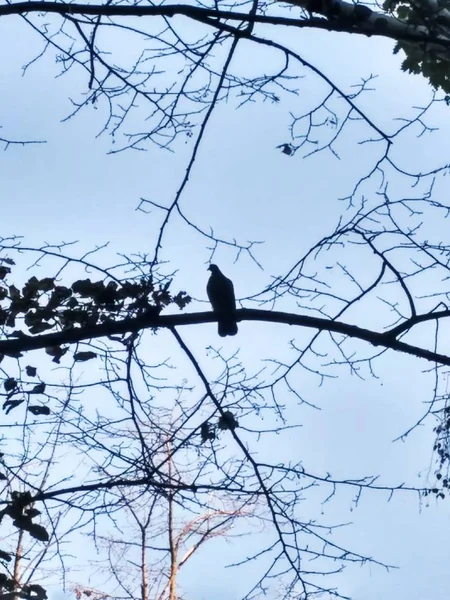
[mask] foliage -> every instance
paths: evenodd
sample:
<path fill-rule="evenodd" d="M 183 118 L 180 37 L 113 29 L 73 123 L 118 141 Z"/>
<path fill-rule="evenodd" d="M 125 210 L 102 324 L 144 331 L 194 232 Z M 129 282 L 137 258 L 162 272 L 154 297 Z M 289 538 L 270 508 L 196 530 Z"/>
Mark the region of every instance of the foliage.
<path fill-rule="evenodd" d="M 148 314 L 157 314 L 165 307 L 173 303 L 182 310 L 191 300 L 185 292 L 179 292 L 174 296 L 170 296 L 168 283 L 162 288 L 155 287 L 151 278 L 143 278 L 137 282 L 98 281 L 92 283 L 90 279 L 74 281 L 70 287 L 57 285 L 53 278 L 47 277 L 40 280 L 33 276 L 25 284 L 20 291 L 14 284 L 0 287 L 0 297 L 4 302 L 0 307 L 0 324 L 10 328 L 15 328 L 17 316 L 21 315 L 29 334 L 34 335 L 53 330 L 58 326 L 63 330 L 75 327 L 91 327 L 101 323 L 109 323 L 125 314 L 130 317 Z M 83 361 L 95 356 L 78 353 L 76 360 Z M 10 267 L 3 267 L 0 278 L 4 280 L 10 271 Z M 26 332 L 15 332 L 18 338 Z"/>
<path fill-rule="evenodd" d="M 448 45 L 433 44 L 432 39 L 438 40 L 440 35 L 448 30 L 448 16 L 440 15 L 440 11 L 445 9 L 445 5 L 423 3 L 409 2 L 402 0 L 384 0 L 383 9 L 397 18 L 403 23 L 412 27 L 426 28 L 430 39 L 426 41 L 413 43 L 407 40 L 400 40 L 395 44 L 394 53 L 404 52 L 406 56 L 402 63 L 402 70 L 410 73 L 421 74 L 427 79 L 434 89 L 443 91 L 450 95 L 450 53 Z"/>

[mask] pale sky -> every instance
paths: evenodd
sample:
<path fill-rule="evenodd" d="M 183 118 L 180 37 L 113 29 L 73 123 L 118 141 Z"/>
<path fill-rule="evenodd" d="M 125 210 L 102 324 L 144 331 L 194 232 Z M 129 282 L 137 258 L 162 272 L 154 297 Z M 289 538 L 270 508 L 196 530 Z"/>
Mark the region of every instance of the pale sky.
<path fill-rule="evenodd" d="M 193 141 L 180 139 L 172 153 L 151 147 L 147 152 L 127 152 L 109 156 L 110 139 L 96 136 L 102 125 L 101 110 L 91 110 L 61 124 L 71 107 L 67 97 L 75 97 L 86 81 L 72 74 L 54 80 L 57 69 L 48 59 L 36 64 L 22 79 L 21 66 L 33 56 L 33 43 L 18 19 L 0 19 L 0 54 L 1 60 L 0 135 L 11 138 L 46 139 L 45 145 L 11 147 L 1 154 L 2 235 L 23 235 L 28 246 L 51 242 L 79 240 L 80 252 L 110 241 L 101 261 L 113 261 L 115 253 L 151 252 L 161 216 L 155 211 L 147 215 L 135 210 L 142 197 L 164 204 L 172 199 L 183 174 Z M 340 161 L 325 153 L 304 160 L 299 153 L 290 159 L 275 148 L 288 140 L 289 112 L 300 111 L 310 90 L 299 82 L 300 97 L 289 97 L 278 104 L 249 104 L 237 111 L 232 101 L 217 108 L 181 203 L 188 216 L 201 226 L 229 239 L 265 241 L 254 250 L 264 270 L 244 256 L 236 264 L 234 250 L 220 247 L 214 260 L 233 281 L 238 299 L 254 294 L 270 281 L 270 277 L 285 270 L 316 241 L 333 231 L 344 205 L 336 199 L 345 196 L 376 155 L 376 148 L 355 144 L 356 124 L 345 138 Z M 377 380 L 365 373 L 364 382 L 349 374 L 345 366 L 330 369 L 339 377 L 326 380 L 320 388 L 315 377 L 299 370 L 295 376 L 296 387 L 321 410 L 299 405 L 286 393 L 287 412 L 302 428 L 281 438 L 277 447 L 262 440 L 257 447 L 258 455 L 282 462 L 302 460 L 307 471 L 339 479 L 378 475 L 383 485 L 425 486 L 432 471 L 433 421 L 428 421 L 403 441 L 392 442 L 419 419 L 432 395 L 432 374 L 421 373 L 430 366 L 420 361 L 389 352 L 376 363 Z M 411 493 L 399 492 L 389 501 L 385 492 L 364 492 L 356 508 L 351 490 L 342 489 L 324 506 L 313 497 L 304 503 L 304 513 L 327 523 L 354 523 L 333 533 L 333 538 L 355 551 L 399 567 L 388 572 L 376 566 L 349 567 L 335 579 L 340 591 L 357 600 L 377 600 L 383 597 L 398 600 L 447 600 L 450 580 L 448 575 L 450 510 L 448 500 L 422 499 Z M 431 92 L 420 78 L 401 74 L 387 42 L 302 31 L 299 43 L 307 56 L 344 88 L 373 73 L 380 74 L 362 103 L 381 127 L 391 131 L 397 125 L 391 119 L 411 113 L 411 106 L 425 102 Z M 227 355 L 239 349 L 241 360 L 251 372 L 268 356 L 287 357 L 289 341 L 302 333 L 282 326 L 241 323 L 238 337 L 220 341 L 212 324 L 186 328 L 180 332 L 211 376 L 217 368 L 208 357 L 207 346 L 222 347 Z M 188 564 L 181 580 L 187 599 L 238 600 L 254 577 L 252 565 L 231 572 L 223 566 L 255 545 L 257 540 L 238 540 L 239 547 L 217 540 Z M 163 244 L 164 257 L 177 272 L 173 285 L 204 301 L 210 243 L 177 221 L 171 224 Z M 442 109 L 432 116 L 442 129 L 433 138 L 405 139 L 394 154 L 412 169 L 448 154 L 448 113 Z M 377 329 L 381 317 L 365 309 L 354 313 L 359 323 Z M 264 70 L 257 53 L 249 51 L 249 65 Z M 181 361 L 179 366 L 191 381 L 195 381 L 192 371 Z M 365 274 L 360 255 L 353 256 L 355 267 Z M 446 223 L 434 222 L 431 227 L 446 234 Z M 206 310 L 206 304 L 193 303 L 187 311 Z M 335 270 L 336 286 L 348 285 Z M 164 353 L 174 351 L 164 340 Z M 405 184 L 394 179 L 393 189 Z"/>

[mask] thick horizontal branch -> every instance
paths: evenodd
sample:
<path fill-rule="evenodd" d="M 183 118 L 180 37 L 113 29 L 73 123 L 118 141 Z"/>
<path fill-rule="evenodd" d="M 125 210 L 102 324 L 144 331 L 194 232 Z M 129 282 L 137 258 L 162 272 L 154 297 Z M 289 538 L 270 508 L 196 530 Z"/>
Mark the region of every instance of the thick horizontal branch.
<path fill-rule="evenodd" d="M 62 15 L 76 15 L 138 17 L 146 17 L 157 16 L 172 17 L 178 15 L 187 17 L 220 29 L 221 21 L 235 21 L 243 23 L 257 23 L 287 26 L 301 28 L 312 28 L 330 31 L 380 36 L 392 39 L 409 41 L 413 42 L 424 41 L 448 48 L 450 43 L 447 38 L 430 35 L 419 28 L 404 24 L 390 16 L 372 11 L 371 17 L 366 21 L 353 20 L 346 18 L 334 18 L 329 20 L 322 18 L 296 19 L 266 15 L 219 10 L 181 4 L 151 6 L 137 5 L 129 6 L 121 4 L 91 4 L 31 1 L 11 3 L 0 6 L 0 16 L 38 12 L 43 13 L 52 13 Z M 245 37 L 246 33 L 243 29 L 239 34 Z M 301 6 L 303 2 L 297 2 Z M 382 20 L 385 26 L 381 26 Z"/>
<path fill-rule="evenodd" d="M 152 315 L 107 323 L 89 327 L 69 329 L 55 333 L 33 336 L 22 335 L 0 341 L 0 354 L 12 355 L 33 350 L 90 340 L 98 338 L 135 332 L 148 328 L 157 329 L 211 323 L 217 321 L 217 315 L 211 312 L 200 312 L 171 315 Z M 240 309 L 236 311 L 237 321 L 255 321 L 310 328 L 322 331 L 328 331 L 364 341 L 374 346 L 382 347 L 432 361 L 444 365 L 450 366 L 450 356 L 441 354 L 399 341 L 392 332 L 381 333 L 338 321 L 322 318 L 275 311 L 271 311 L 255 309 Z M 434 319 L 439 318 L 439 313 L 434 313 Z M 416 323 L 412 319 L 410 326 Z"/>
<path fill-rule="evenodd" d="M 161 482 L 150 476 L 134 479 L 115 479 L 70 487 L 37 492 L 31 502 L 45 501 L 59 499 L 67 495 L 84 494 L 101 490 L 110 490 L 120 488 L 127 488 L 147 486 L 160 491 L 190 491 L 194 493 L 217 491 L 224 491 L 251 496 L 265 496 L 265 491 L 261 489 L 256 489 L 251 486 L 247 488 L 232 483 L 228 485 L 200 484 L 166 481 Z M 297 476 L 302 476 L 334 486 L 342 485 L 355 487 L 361 489 L 365 488 L 383 492 L 409 492 L 422 493 L 430 490 L 428 488 L 417 488 L 402 484 L 390 486 L 377 485 L 368 478 L 358 480 L 348 479 L 335 480 L 330 477 L 323 477 L 303 471 L 297 471 L 280 467 L 284 470 L 295 472 Z M 273 465 L 261 465 L 273 470 Z M 0 505 L 7 505 L 9 501 L 1 501 Z"/>
<path fill-rule="evenodd" d="M 39 491 L 30 499 L 29 504 L 40 501 L 44 501 L 61 499 L 63 501 L 64 496 L 76 494 L 84 494 L 101 490 L 111 490 L 119 488 L 129 488 L 147 486 L 159 491 L 190 491 L 194 493 L 217 491 L 226 491 L 231 493 L 244 494 L 252 497 L 265 495 L 264 491 L 249 487 L 248 489 L 231 483 L 229 485 L 199 484 L 167 481 L 163 482 L 159 482 L 154 478 L 150 476 L 136 479 L 117 479 L 113 478 L 106 481 L 80 485 L 46 491 Z M 0 506 L 9 506 L 10 500 L 0 500 Z"/>

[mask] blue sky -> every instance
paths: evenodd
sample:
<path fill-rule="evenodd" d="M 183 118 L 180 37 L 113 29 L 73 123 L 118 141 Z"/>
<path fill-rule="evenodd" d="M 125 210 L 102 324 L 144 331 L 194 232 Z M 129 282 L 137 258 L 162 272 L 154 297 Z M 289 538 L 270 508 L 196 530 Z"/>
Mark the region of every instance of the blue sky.
<path fill-rule="evenodd" d="M 4 18 L 0 24 L 0 55 L 2 59 L 1 134 L 13 138 L 47 139 L 46 145 L 14 146 L 1 154 L 2 235 L 24 235 L 28 244 L 79 240 L 80 253 L 110 241 L 100 260 L 113 261 L 116 253 L 151 252 L 162 215 L 155 211 L 145 214 L 136 210 L 142 197 L 164 204 L 172 199 L 182 177 L 193 141 L 185 139 L 174 145 L 174 153 L 150 147 L 148 151 L 106 155 L 111 146 L 107 137 L 94 137 L 101 128 L 101 110 L 85 112 L 65 123 L 60 122 L 71 109 L 67 97 L 74 97 L 85 80 L 73 74 L 54 80 L 55 66 L 45 59 L 21 77 L 21 66 L 34 55 L 25 26 Z M 341 161 L 323 153 L 305 160 L 298 154 L 289 159 L 275 147 L 288 139 L 289 111 L 300 111 L 314 82 L 309 80 L 298 96 L 285 98 L 278 104 L 249 104 L 237 111 L 232 101 L 217 108 L 180 206 L 196 223 L 229 239 L 266 241 L 254 251 L 264 271 L 244 255 L 236 264 L 234 250 L 221 246 L 214 259 L 233 280 L 239 299 L 255 293 L 319 239 L 333 230 L 344 206 L 337 199 L 347 194 L 357 176 L 365 171 L 378 150 L 354 143 L 355 128 L 343 140 Z M 279 460 L 302 460 L 309 471 L 345 478 L 379 473 L 382 484 L 426 485 L 431 467 L 433 438 L 431 422 L 413 432 L 405 442 L 391 442 L 418 420 L 431 396 L 432 376 L 421 372 L 428 366 L 417 360 L 388 353 L 377 364 L 378 379 L 358 380 L 342 367 L 334 371 L 339 377 L 323 382 L 302 370 L 295 375 L 296 385 L 319 410 L 298 404 L 287 394 L 288 412 L 303 428 L 283 437 L 276 452 Z M 383 596 L 400 600 L 444 600 L 448 595 L 448 530 L 450 515 L 448 502 L 436 503 L 434 498 L 419 501 L 416 495 L 399 492 L 389 502 L 385 492 L 365 492 L 356 508 L 351 493 L 344 489 L 324 506 L 314 497 L 304 502 L 305 513 L 328 522 L 354 522 L 333 535 L 350 548 L 399 567 L 389 573 L 378 567 L 349 568 L 337 580 L 343 591 L 357 600 L 374 600 Z M 425 101 L 430 92 L 420 78 L 403 76 L 387 42 L 303 31 L 288 33 L 293 44 L 297 41 L 310 59 L 345 87 L 374 72 L 380 75 L 373 83 L 375 90 L 360 101 L 381 126 L 393 127 L 393 119 Z M 239 348 L 241 359 L 249 370 L 256 370 L 270 353 L 280 358 L 289 357 L 288 342 L 303 333 L 276 326 L 242 322 L 237 338 L 218 340 L 213 324 L 187 329 L 181 333 L 211 378 L 218 367 L 208 357 L 207 346 L 222 347 L 229 355 Z M 217 540 L 189 564 L 181 580 L 188 598 L 237 600 L 253 576 L 251 566 L 231 574 L 223 565 L 255 542 L 242 540 L 240 549 Z M 170 225 L 163 246 L 164 256 L 177 271 L 173 285 L 204 301 L 210 243 L 177 220 Z M 432 117 L 443 129 L 432 138 L 406 139 L 398 144 L 397 159 L 414 166 L 442 158 L 448 133 L 448 113 L 437 110 Z M 249 49 L 249 67 L 265 69 L 270 58 Z M 366 308 L 355 315 L 359 322 L 377 328 L 379 317 Z M 274 456 L 274 446 L 261 442 L 257 455 Z M 166 336 L 161 336 L 163 352 L 169 356 L 175 350 Z M 356 254 L 351 261 L 364 277 L 365 266 Z M 345 289 L 346 283 L 339 271 L 333 271 L 334 282 Z M 186 369 L 186 377 L 194 382 L 193 373 L 181 358 L 179 369 Z M 206 304 L 195 303 L 187 310 L 205 310 Z M 445 224 L 436 221 L 432 226 L 445 232 Z M 391 183 L 401 189 L 406 184 L 398 179 Z"/>

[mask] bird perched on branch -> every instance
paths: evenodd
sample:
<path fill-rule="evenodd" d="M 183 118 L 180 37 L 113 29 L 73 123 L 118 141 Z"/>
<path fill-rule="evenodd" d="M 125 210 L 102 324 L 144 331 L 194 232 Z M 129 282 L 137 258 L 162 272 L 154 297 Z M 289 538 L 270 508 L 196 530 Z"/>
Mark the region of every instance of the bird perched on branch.
<path fill-rule="evenodd" d="M 207 284 L 207 294 L 212 306 L 213 311 L 218 317 L 218 332 L 221 337 L 237 335 L 238 330 L 235 313 L 236 309 L 236 305 L 233 282 L 226 277 L 215 264 L 211 264 L 208 268 L 211 274 Z"/>

